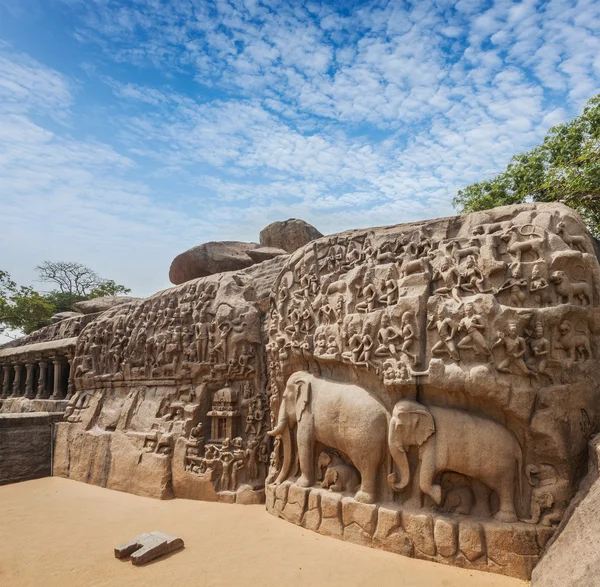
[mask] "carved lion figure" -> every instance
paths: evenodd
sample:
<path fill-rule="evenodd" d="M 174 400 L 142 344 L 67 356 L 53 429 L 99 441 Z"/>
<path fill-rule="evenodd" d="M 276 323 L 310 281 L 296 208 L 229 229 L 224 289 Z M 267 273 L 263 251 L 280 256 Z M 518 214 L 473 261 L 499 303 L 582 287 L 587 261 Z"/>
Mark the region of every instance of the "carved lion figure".
<path fill-rule="evenodd" d="M 569 320 L 564 320 L 558 327 L 560 335 L 559 342 L 556 344 L 556 348 L 563 349 L 569 359 L 573 361 L 591 359 L 591 347 L 589 337 L 583 332 L 575 332 L 573 325 Z"/>
<path fill-rule="evenodd" d="M 576 298 L 580 301 L 582 305 L 589 305 L 591 300 L 591 289 L 588 283 L 584 282 L 572 282 L 564 272 L 559 270 L 553 272 L 550 276 L 550 280 L 555 286 L 556 291 L 562 303 L 574 304 L 574 298 Z"/>

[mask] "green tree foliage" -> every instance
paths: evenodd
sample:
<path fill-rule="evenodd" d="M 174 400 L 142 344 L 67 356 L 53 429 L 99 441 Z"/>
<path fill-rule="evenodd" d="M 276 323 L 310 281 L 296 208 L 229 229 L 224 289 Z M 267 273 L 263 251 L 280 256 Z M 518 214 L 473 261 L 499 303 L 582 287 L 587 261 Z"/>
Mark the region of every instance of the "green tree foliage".
<path fill-rule="evenodd" d="M 29 286 L 19 286 L 12 280 L 7 272 L 0 270 L 0 333 L 7 331 L 19 331 L 28 334 L 50 323 L 53 314 L 71 310 L 76 302 L 102 296 L 125 294 L 130 293 L 130 289 L 111 280 L 102 279 L 92 270 L 82 264 L 69 262 L 46 262 L 36 268 L 41 281 L 54 284 L 54 289 L 41 293 Z"/>
<path fill-rule="evenodd" d="M 49 300 L 28 286 L 18 286 L 10 277 L 8 273 L 0 270 L 0 332 L 7 330 L 20 330 L 27 334 L 48 323 L 55 312 L 55 308 Z"/>
<path fill-rule="evenodd" d="M 505 171 L 493 178 L 476 183 L 459 191 L 452 203 L 461 212 L 481 211 L 499 206 L 527 202 L 562 202 L 575 209 L 583 218 L 592 234 L 600 237 L 600 94 L 588 101 L 582 115 L 569 122 L 551 128 L 541 145 L 521 154 L 514 156 Z"/>

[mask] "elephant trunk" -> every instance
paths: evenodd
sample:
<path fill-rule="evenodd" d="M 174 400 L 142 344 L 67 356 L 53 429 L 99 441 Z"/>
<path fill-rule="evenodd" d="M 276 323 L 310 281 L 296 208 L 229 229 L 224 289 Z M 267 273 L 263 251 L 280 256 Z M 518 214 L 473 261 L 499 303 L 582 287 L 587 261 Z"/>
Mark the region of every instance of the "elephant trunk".
<path fill-rule="evenodd" d="M 278 436 L 282 436 L 285 429 L 287 428 L 288 424 L 284 401 L 282 399 L 281 403 L 278 416 L 278 421 L 276 427 L 272 430 L 267 432 L 267 434 L 274 437 Z"/>
<path fill-rule="evenodd" d="M 390 422 L 388 438 L 388 445 L 391 455 L 400 475 L 400 480 L 398 483 L 395 472 L 388 476 L 388 481 L 394 491 L 400 491 L 406 487 L 410 480 L 410 469 L 407 454 L 401 440 L 396 433 L 396 424 L 393 418 Z"/>
<path fill-rule="evenodd" d="M 282 435 L 283 458 L 283 462 L 281 470 L 274 484 L 279 484 L 285 480 L 288 476 L 292 460 L 292 449 L 291 436 L 290 431 L 288 427 L 284 427 Z"/>

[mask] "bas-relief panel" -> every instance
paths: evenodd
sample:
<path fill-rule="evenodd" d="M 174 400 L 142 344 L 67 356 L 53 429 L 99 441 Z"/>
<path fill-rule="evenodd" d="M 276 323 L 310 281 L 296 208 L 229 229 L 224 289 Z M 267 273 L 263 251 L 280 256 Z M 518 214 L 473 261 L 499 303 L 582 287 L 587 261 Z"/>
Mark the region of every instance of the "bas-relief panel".
<path fill-rule="evenodd" d="M 449 521 L 456 539 L 475 519 L 486 535 L 487 545 L 474 563 L 457 547 L 450 558 L 440 554 L 451 549 L 443 540 L 435 547 L 411 552 L 448 562 L 527 577 L 543 546 L 540 534 L 549 535 L 560 520 L 581 476 L 587 441 L 595 425 L 598 388 L 597 338 L 599 270 L 592 242 L 577 216 L 563 207 L 529 205 L 410 225 L 344 233 L 318 240 L 292 255 L 273 288 L 268 323 L 268 346 L 274 449 L 267 485 L 267 508 L 275 514 L 324 533 L 345 536 L 343 508 L 331 518 L 316 504 L 325 490 L 348 502 L 399 511 L 408 520 L 397 527 L 410 535 L 412 515 L 422 516 L 435 544 L 435 529 Z M 524 533 L 536 544 L 526 554 L 511 545 L 510 533 Z M 376 524 L 360 539 L 386 549 L 390 542 L 376 537 Z M 505 556 L 513 559 L 497 568 L 495 561 Z M 341 530 L 331 522 L 339 518 Z"/>

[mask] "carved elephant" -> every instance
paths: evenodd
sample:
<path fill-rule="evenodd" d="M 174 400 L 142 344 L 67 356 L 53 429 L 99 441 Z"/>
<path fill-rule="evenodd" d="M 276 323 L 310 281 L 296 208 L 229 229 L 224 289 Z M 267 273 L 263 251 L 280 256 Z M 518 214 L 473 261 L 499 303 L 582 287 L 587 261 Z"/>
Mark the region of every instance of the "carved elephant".
<path fill-rule="evenodd" d="M 326 472 L 329 467 L 335 467 L 335 466 L 347 464 L 340 455 L 334 452 L 332 453 L 328 451 L 322 451 L 318 457 L 317 466 L 317 478 L 320 482 L 323 480 Z"/>
<path fill-rule="evenodd" d="M 388 452 L 387 437 L 389 414 L 385 407 L 365 389 L 352 384 L 333 382 L 300 370 L 289 377 L 281 399 L 277 425 L 269 434 L 273 436 L 281 436 L 284 449 L 283 465 L 275 483 L 280 483 L 288 477 L 292 461 L 291 431 L 295 430 L 301 475 L 297 481 L 298 486 L 308 487 L 314 484 L 315 469 L 314 462 L 315 444 L 319 442 L 345 454 L 360 472 L 361 485 L 354 499 L 366 503 L 373 503 L 377 496 L 377 471 L 386 461 Z"/>
<path fill-rule="evenodd" d="M 321 486 L 332 491 L 343 491 L 356 492 L 360 485 L 360 478 L 358 473 L 355 468 L 347 464 L 340 464 L 328 468 L 325 473 Z"/>
<path fill-rule="evenodd" d="M 442 471 L 453 471 L 467 476 L 484 484 L 498 494 L 500 506 L 495 516 L 499 521 L 514 522 L 518 520 L 515 508 L 515 495 L 522 496 L 522 451 L 516 438 L 508 429 L 492 420 L 470 414 L 461 410 L 439 407 L 426 407 L 412 400 L 400 400 L 394 407 L 389 428 L 388 445 L 398 447 L 402 457 L 395 460 L 400 476 L 400 481 L 396 483 L 396 474 L 391 474 L 388 479 L 396 491 L 402 490 L 410 482 L 410 469 L 406 451 L 411 446 L 418 446 L 419 462 L 419 487 L 422 492 L 430 496 L 438 506 L 442 500 L 442 487 L 433 481 Z"/>

